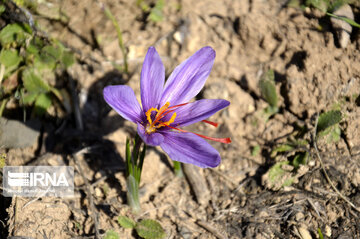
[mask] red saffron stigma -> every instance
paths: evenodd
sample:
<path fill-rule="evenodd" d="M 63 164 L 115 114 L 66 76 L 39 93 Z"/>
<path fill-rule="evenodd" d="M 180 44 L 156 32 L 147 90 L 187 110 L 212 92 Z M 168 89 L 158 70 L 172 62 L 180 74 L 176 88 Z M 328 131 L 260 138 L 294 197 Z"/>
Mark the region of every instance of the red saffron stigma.
<path fill-rule="evenodd" d="M 167 110 L 175 108 L 189 104 L 190 102 L 186 103 L 180 104 L 173 106 L 172 106 L 166 109 L 169 109 Z"/>
<path fill-rule="evenodd" d="M 172 129 L 179 130 L 177 131 L 184 132 L 192 133 L 194 134 L 205 139 L 211 140 L 217 142 L 228 144 L 232 143 L 230 138 L 215 138 L 203 135 L 188 131 L 167 125 L 164 124 L 164 126 L 166 126 Z"/>
<path fill-rule="evenodd" d="M 176 108 L 189 104 L 190 103 L 182 103 L 184 104 L 173 105 L 175 106 L 168 107 L 162 110 L 158 116 L 158 117 L 155 118 L 154 123 L 157 122 L 164 117 L 170 113 L 175 111 L 175 107 Z"/>
<path fill-rule="evenodd" d="M 215 127 L 218 127 L 219 124 L 218 123 L 206 120 L 202 120 L 202 122 L 209 124 Z"/>

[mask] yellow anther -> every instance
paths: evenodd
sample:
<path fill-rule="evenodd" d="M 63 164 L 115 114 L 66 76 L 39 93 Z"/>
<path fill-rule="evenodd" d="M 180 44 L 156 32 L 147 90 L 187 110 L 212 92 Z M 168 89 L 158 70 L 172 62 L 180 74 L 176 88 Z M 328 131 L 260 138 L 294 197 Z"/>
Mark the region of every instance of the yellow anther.
<path fill-rule="evenodd" d="M 158 112 L 155 117 L 155 121 L 159 120 L 160 119 L 159 116 L 161 116 L 166 110 L 169 106 L 171 104 L 168 102 L 166 102 L 164 106 L 161 107 L 158 111 Z"/>
<path fill-rule="evenodd" d="M 166 122 L 165 122 L 161 124 L 168 125 L 169 125 L 174 122 L 177 114 L 175 113 L 177 112 L 174 112 L 170 120 Z"/>
<path fill-rule="evenodd" d="M 158 112 L 158 109 L 152 108 L 151 108 L 144 114 L 146 114 L 148 122 L 150 123 L 150 126 L 152 124 L 151 113 L 154 111 Z"/>

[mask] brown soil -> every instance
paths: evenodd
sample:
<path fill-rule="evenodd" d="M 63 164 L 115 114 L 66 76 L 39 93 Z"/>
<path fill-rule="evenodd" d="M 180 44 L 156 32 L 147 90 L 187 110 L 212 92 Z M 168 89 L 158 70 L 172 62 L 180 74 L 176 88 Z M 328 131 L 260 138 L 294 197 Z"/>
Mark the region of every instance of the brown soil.
<path fill-rule="evenodd" d="M 137 238 L 131 230 L 121 228 L 117 223 L 118 215 L 127 215 L 138 220 L 150 218 L 160 222 L 169 238 L 318 238 L 318 227 L 326 238 L 360 238 L 359 213 L 335 193 L 326 179 L 313 148 L 309 146 L 310 160 L 298 173 L 295 183 L 286 188 L 270 186 L 266 175 L 268 168 L 276 162 L 269 155 L 274 145 L 285 141 L 287 136 L 293 132 L 296 124 L 308 126 L 309 131 L 304 137 L 311 138 L 317 112 L 327 111 L 339 105 L 345 118 L 340 125 L 343 133 L 337 143 L 319 142 L 318 147 L 328 175 L 340 192 L 356 205 L 360 207 L 360 109 L 359 105 L 360 81 L 359 30 L 354 30 L 347 48 L 340 48 L 332 31 L 329 19 L 320 12 L 312 9 L 301 10 L 287 7 L 280 1 L 272 0 L 210 1 L 172 0 L 166 1 L 163 21 L 156 23 L 146 21 L 144 14 L 134 1 L 104 1 L 119 21 L 129 58 L 130 74 L 125 76 L 113 66 L 122 63 L 123 58 L 113 25 L 104 14 L 98 1 L 68 0 L 47 2 L 39 7 L 40 15 L 35 16 L 45 32 L 61 41 L 77 53 L 78 63 L 69 70 L 67 78 L 72 78 L 78 95 L 84 131 L 78 129 L 73 114 L 59 120 L 63 123 L 44 122 L 41 144 L 30 148 L 6 150 L 8 165 L 69 165 L 82 168 L 89 183 L 77 172 L 75 178 L 76 198 L 43 198 L 39 199 L 17 198 L 7 201 L 7 217 L 2 219 L 10 236 L 24 236 L 36 238 L 63 238 L 94 237 L 96 227 L 102 236 L 110 228 L 119 233 L 120 238 Z M 107 106 L 102 97 L 102 87 L 112 84 L 126 84 L 132 87 L 138 97 L 141 66 L 148 47 L 154 45 L 162 58 L 168 75 L 176 65 L 207 44 L 216 49 L 216 60 L 210 76 L 201 94 L 205 98 L 220 98 L 229 100 L 232 105 L 210 119 L 221 124 L 218 129 L 202 125 L 194 126 L 195 131 L 216 137 L 232 137 L 231 145 L 213 144 L 222 156 L 222 164 L 214 169 L 198 170 L 206 180 L 210 193 L 207 203 L 198 203 L 186 178 L 177 178 L 171 170 L 172 163 L 159 148 L 150 148 L 147 152 L 141 183 L 142 214 L 133 216 L 126 205 L 126 186 L 124 172 L 125 140 L 136 133 L 136 125 L 125 121 Z M 260 75 L 269 69 L 274 69 L 281 110 L 267 121 L 260 117 L 267 104 L 261 97 L 258 85 Z M 58 7 L 69 17 L 67 25 L 58 20 Z M 261 152 L 254 156 L 251 149 L 259 144 Z M 71 96 L 71 87 L 64 85 Z M 355 15 L 359 16 L 358 8 L 354 7 Z M 91 198 L 87 193 L 87 187 L 91 190 Z"/>

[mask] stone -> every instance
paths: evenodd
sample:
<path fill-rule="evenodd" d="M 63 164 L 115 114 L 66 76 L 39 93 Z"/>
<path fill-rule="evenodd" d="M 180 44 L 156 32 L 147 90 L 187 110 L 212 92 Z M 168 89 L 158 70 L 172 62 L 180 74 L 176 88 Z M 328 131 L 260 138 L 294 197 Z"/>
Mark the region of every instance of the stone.
<path fill-rule="evenodd" d="M 337 35 L 338 42 L 341 47 L 342 48 L 346 48 L 350 40 L 350 36 L 352 31 L 352 26 L 348 23 L 342 20 L 338 19 L 334 17 L 331 17 L 331 22 L 336 35 Z M 350 5 L 346 4 L 345 4 L 333 12 L 333 14 L 338 16 L 345 17 L 349 19 L 354 20 L 354 15 Z"/>

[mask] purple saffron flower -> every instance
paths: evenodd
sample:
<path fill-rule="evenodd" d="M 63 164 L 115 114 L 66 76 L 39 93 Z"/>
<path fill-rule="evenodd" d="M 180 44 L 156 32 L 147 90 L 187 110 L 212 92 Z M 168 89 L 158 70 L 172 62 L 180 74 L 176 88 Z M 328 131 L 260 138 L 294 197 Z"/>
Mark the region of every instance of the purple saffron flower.
<path fill-rule="evenodd" d="M 159 55 L 154 47 L 150 47 L 146 55 L 142 68 L 140 85 L 141 89 L 141 107 L 137 100 L 133 90 L 129 86 L 123 85 L 109 86 L 105 87 L 103 92 L 105 101 L 118 113 L 124 118 L 137 124 L 137 130 L 139 135 L 147 145 L 156 146 L 160 146 L 169 156 L 173 160 L 185 163 L 190 163 L 203 168 L 210 167 L 215 167 L 219 165 L 221 160 L 219 153 L 203 138 L 224 143 L 231 143 L 230 138 L 214 138 L 186 131 L 178 127 L 186 126 L 201 121 L 217 127 L 217 123 L 205 120 L 218 111 L 226 107 L 230 104 L 228 101 L 220 99 L 204 99 L 189 103 L 190 100 L 198 94 L 203 87 L 213 65 L 215 57 L 215 51 L 210 47 L 205 47 L 196 52 L 195 54 L 176 67 L 168 79 L 165 84 L 165 70 Z"/>

